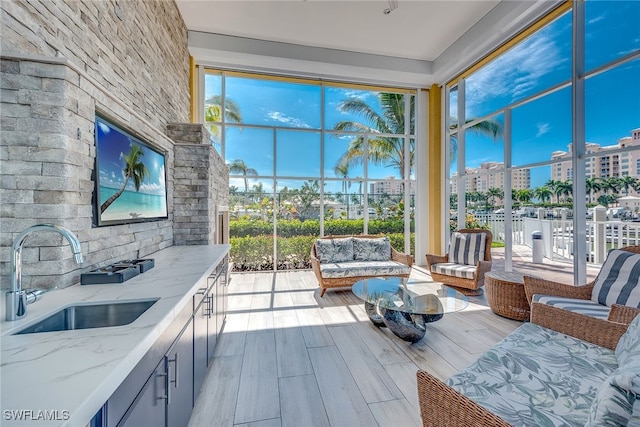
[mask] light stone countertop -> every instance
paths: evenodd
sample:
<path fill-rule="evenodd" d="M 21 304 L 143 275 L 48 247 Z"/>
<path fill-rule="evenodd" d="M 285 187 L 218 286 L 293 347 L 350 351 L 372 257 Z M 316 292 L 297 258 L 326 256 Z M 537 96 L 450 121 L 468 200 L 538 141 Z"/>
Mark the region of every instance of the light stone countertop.
<path fill-rule="evenodd" d="M 3 312 L 0 327 L 1 352 L 0 357 L 1 407 L 0 424 L 4 426 L 85 426 L 102 406 L 171 323 L 200 287 L 206 286 L 206 279 L 229 251 L 230 245 L 213 245 L 209 246 L 173 246 L 143 257 L 155 259 L 155 267 L 123 283 L 96 285 L 77 285 L 46 293 L 42 299 L 27 306 L 27 316 L 23 319 L 11 322 L 5 321 Z M 136 320 L 128 325 L 112 327 L 18 335 L 12 334 L 67 306 L 79 303 L 89 303 L 154 299 L 160 299 Z M 39 411 L 47 411 L 59 420 L 33 419 L 29 421 L 14 421 L 14 411 L 33 411 L 29 418 L 40 416 Z"/>

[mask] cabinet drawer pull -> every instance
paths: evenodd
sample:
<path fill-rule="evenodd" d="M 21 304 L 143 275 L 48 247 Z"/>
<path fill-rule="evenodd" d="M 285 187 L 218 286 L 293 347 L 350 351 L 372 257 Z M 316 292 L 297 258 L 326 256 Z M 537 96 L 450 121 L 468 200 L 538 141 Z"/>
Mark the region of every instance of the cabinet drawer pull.
<path fill-rule="evenodd" d="M 211 294 L 204 299 L 203 304 L 205 304 L 203 314 L 208 318 L 210 317 L 211 309 Z"/>
<path fill-rule="evenodd" d="M 174 384 L 175 389 L 176 388 L 178 387 L 178 354 L 176 351 L 174 358 L 172 359 L 168 359 L 169 364 L 170 363 L 174 362 L 174 378 L 172 381 L 170 378 L 169 383 Z"/>
<path fill-rule="evenodd" d="M 208 318 L 212 318 L 211 317 L 213 313 L 213 309 L 214 299 L 213 295 L 209 295 L 209 296 L 207 299 L 207 310 L 206 314 Z"/>
<path fill-rule="evenodd" d="M 170 402 L 170 393 L 167 378 L 168 380 L 168 368 L 166 365 L 166 361 L 165 363 L 165 372 L 163 373 L 158 373 L 157 376 L 163 378 L 162 385 L 163 383 L 163 394 L 159 396 L 158 397 L 156 392 L 156 400 L 165 400 L 167 406 Z"/>

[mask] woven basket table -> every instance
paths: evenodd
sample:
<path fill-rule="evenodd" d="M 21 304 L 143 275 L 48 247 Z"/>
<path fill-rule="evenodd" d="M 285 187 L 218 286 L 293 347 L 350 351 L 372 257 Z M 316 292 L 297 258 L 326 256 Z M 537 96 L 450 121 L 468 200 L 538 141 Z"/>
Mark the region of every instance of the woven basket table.
<path fill-rule="evenodd" d="M 488 304 L 493 312 L 501 316 L 512 319 L 521 321 L 528 320 L 530 315 L 530 307 L 524 289 L 523 274 L 515 272 L 491 271 L 485 274 L 485 292 Z"/>

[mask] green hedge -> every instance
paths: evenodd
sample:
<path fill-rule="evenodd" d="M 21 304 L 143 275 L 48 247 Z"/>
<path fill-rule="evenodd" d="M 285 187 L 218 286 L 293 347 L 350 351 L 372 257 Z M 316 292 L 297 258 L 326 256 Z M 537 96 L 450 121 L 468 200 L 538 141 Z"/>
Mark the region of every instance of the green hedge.
<path fill-rule="evenodd" d="M 273 227 L 272 222 L 258 219 L 235 219 L 230 221 L 230 236 L 236 237 L 257 236 L 269 235 L 273 234 Z M 282 219 L 277 221 L 277 233 L 279 237 L 308 236 L 318 236 L 320 232 L 319 220 L 308 220 L 304 221 L 296 220 L 286 220 Z M 343 219 L 331 219 L 325 221 L 325 235 L 343 235 L 362 234 L 364 227 L 364 219 L 351 220 Z M 379 220 L 375 219 L 369 221 L 368 230 L 370 234 L 379 234 L 404 233 L 404 220 L 393 219 Z M 411 228 L 413 231 L 413 223 Z"/>
<path fill-rule="evenodd" d="M 257 271 L 273 269 L 273 240 L 272 235 L 261 235 L 259 236 L 231 237 L 230 242 L 231 246 L 230 259 L 234 266 L 234 271 Z M 310 250 L 317 236 L 304 236 L 284 237 L 278 236 L 277 240 L 278 252 L 277 256 L 278 262 L 278 269 L 298 269 L 311 268 L 310 259 Z M 404 233 L 389 233 L 388 236 L 393 247 L 400 252 L 404 252 Z M 411 248 L 414 253 L 415 243 L 414 234 L 411 233 Z"/>

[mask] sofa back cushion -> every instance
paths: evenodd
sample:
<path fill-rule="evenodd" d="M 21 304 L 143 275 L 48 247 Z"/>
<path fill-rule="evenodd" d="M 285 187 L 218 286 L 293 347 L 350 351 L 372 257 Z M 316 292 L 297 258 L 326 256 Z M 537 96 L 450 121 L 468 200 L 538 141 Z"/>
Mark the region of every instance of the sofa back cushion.
<path fill-rule="evenodd" d="M 391 248 L 389 239 L 386 237 L 374 238 L 353 238 L 353 259 L 357 261 L 386 261 L 391 259 Z"/>
<path fill-rule="evenodd" d="M 353 238 L 348 237 L 346 238 L 340 238 L 320 239 L 316 240 L 316 254 L 321 264 L 322 263 L 336 263 L 348 261 L 352 261 L 354 258 L 354 251 Z"/>
<path fill-rule="evenodd" d="M 618 363 L 621 367 L 630 363 L 640 361 L 640 315 L 638 315 L 629 325 L 626 332 L 620 338 L 615 349 L 615 353 Z"/>
<path fill-rule="evenodd" d="M 595 281 L 591 299 L 600 304 L 610 306 L 614 304 L 618 304 L 640 308 L 640 254 L 634 254 L 630 252 L 615 249 L 610 251 Z"/>
<path fill-rule="evenodd" d="M 640 422 L 640 360 L 630 365 L 621 366 L 612 373 L 599 388 L 595 398 L 590 408 L 589 418 L 585 427 L 635 425 L 629 422 L 634 418 L 636 422 Z"/>
<path fill-rule="evenodd" d="M 452 234 L 448 257 L 448 262 L 458 264 L 471 265 L 475 266 L 479 261 L 484 259 L 486 237 L 484 233 L 463 233 L 455 232 Z"/>

